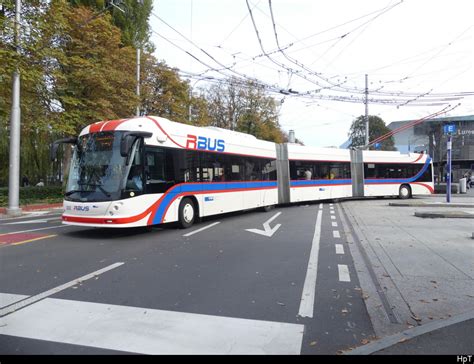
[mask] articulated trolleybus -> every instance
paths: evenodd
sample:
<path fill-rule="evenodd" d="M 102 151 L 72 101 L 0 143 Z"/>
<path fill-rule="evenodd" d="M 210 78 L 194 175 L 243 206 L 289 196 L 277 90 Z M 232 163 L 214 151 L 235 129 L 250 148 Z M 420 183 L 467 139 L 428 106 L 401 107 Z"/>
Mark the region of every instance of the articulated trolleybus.
<path fill-rule="evenodd" d="M 138 227 L 178 221 L 179 227 L 186 228 L 201 217 L 241 210 L 259 208 L 268 209 L 278 204 L 327 199 L 372 196 L 399 196 L 406 199 L 413 195 L 433 193 L 433 175 L 431 158 L 424 154 L 306 147 L 291 143 L 280 144 L 259 140 L 250 135 L 213 127 L 197 127 L 174 122 L 158 117 L 145 116 L 136 118 L 98 122 L 83 129 L 78 138 L 56 140 L 51 149 L 53 159 L 60 143 L 71 143 L 75 145 L 64 201 L 63 224 L 100 227 Z"/>

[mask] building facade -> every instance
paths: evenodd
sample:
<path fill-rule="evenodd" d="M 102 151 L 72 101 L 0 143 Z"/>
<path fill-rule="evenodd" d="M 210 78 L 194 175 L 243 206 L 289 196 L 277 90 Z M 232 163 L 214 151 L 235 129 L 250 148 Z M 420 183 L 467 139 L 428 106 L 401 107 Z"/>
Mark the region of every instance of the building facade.
<path fill-rule="evenodd" d="M 445 182 L 447 155 L 447 136 L 444 132 L 444 125 L 449 124 L 455 125 L 456 130 L 452 137 L 452 175 L 453 181 L 457 181 L 467 173 L 474 174 L 474 115 L 469 115 L 465 116 L 458 116 L 430 119 L 426 120 L 419 124 L 409 128 L 394 135 L 395 145 L 400 152 L 423 152 L 428 153 L 433 159 L 436 179 L 440 179 L 441 182 Z M 410 123 L 415 120 L 408 120 L 389 123 L 388 128 L 394 130 Z"/>

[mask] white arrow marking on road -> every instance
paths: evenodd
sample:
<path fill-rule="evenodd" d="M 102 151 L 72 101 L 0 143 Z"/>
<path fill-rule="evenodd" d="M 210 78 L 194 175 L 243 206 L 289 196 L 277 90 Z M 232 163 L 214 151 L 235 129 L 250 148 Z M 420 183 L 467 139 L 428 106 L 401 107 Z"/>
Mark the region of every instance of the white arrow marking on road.
<path fill-rule="evenodd" d="M 264 230 L 258 229 L 246 229 L 246 231 L 270 237 L 278 230 L 281 225 L 280 223 L 276 225 L 272 228 L 269 227 L 270 222 L 277 218 L 281 213 L 282 212 L 279 212 L 265 222 L 264 221 L 263 226 Z"/>

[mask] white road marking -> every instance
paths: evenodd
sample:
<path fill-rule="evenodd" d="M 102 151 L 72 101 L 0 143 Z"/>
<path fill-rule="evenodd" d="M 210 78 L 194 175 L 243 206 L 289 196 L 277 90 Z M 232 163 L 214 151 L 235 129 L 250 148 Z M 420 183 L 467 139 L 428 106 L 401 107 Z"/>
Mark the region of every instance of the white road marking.
<path fill-rule="evenodd" d="M 62 228 L 66 227 L 70 227 L 73 225 L 57 225 L 59 226 L 46 227 L 42 228 L 32 229 L 20 231 L 15 231 L 3 234 L 0 234 L 1 235 L 9 235 L 13 234 L 24 233 L 28 232 L 44 230 L 49 229 Z"/>
<path fill-rule="evenodd" d="M 193 231 L 182 236 L 187 237 L 195 234 L 205 230 L 214 226 L 220 223 L 221 222 L 216 222 L 201 228 Z"/>
<path fill-rule="evenodd" d="M 319 208 L 319 209 L 323 209 L 323 203 L 320 203 Z"/>
<path fill-rule="evenodd" d="M 331 215 L 335 214 L 335 212 L 336 211 L 332 210 L 330 212 Z"/>
<path fill-rule="evenodd" d="M 338 227 L 338 223 L 336 222 L 332 222 L 332 226 L 334 227 Z"/>
<path fill-rule="evenodd" d="M 68 288 L 72 287 L 82 282 L 95 277 L 110 270 L 115 268 L 124 264 L 123 262 L 118 262 L 113 264 L 89 274 L 81 277 L 57 287 L 36 295 L 32 296 L 0 310 L 0 317 L 10 314 L 25 307 Z"/>
<path fill-rule="evenodd" d="M 336 254 L 344 254 L 344 249 L 342 244 L 335 244 Z"/>
<path fill-rule="evenodd" d="M 338 265 L 339 281 L 344 282 L 349 282 L 351 281 L 350 278 L 349 270 L 347 265 Z"/>
<path fill-rule="evenodd" d="M 42 219 L 30 220 L 13 222 L 2 224 L 5 225 L 9 225 L 26 224 L 45 223 L 49 221 L 57 220 L 59 221 L 62 219 L 59 217 L 53 217 L 55 218 Z"/>
<path fill-rule="evenodd" d="M 336 217 L 332 215 L 331 214 L 331 219 L 334 220 L 336 219 Z"/>
<path fill-rule="evenodd" d="M 4 293 L 0 293 L 0 308 L 2 308 L 10 305 L 16 302 L 20 301 L 29 297 L 29 296 L 24 295 L 12 294 Z"/>
<path fill-rule="evenodd" d="M 333 237 L 336 238 L 340 238 L 340 232 L 338 230 L 334 230 L 333 233 Z"/>
<path fill-rule="evenodd" d="M 330 203 L 329 205 L 330 207 L 333 206 L 333 203 Z"/>
<path fill-rule="evenodd" d="M 295 354 L 300 355 L 304 328 L 305 325 L 215 316 L 134 307 L 48 298 L 4 318 L 0 330 L 0 334 L 35 339 L 144 354 Z"/>
<path fill-rule="evenodd" d="M 247 229 L 245 230 L 250 232 L 255 233 L 269 237 L 272 237 L 274 233 L 278 230 L 281 225 L 282 224 L 277 224 L 272 228 L 271 229 L 269 224 L 281 214 L 281 212 L 279 212 L 263 223 L 263 226 L 264 230 L 258 229 Z"/>
<path fill-rule="evenodd" d="M 313 317 L 317 273 L 319 250 L 321 234 L 322 210 L 319 209 L 315 225 L 315 230 L 312 242 L 312 245 L 307 270 L 298 315 L 302 317 Z"/>

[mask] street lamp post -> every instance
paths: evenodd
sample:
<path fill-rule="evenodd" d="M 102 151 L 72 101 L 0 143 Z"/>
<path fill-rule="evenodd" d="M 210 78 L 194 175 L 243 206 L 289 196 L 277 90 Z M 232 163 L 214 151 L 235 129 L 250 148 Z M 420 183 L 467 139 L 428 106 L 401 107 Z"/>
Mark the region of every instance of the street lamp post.
<path fill-rule="evenodd" d="M 9 182 L 9 193 L 7 213 L 8 216 L 17 216 L 21 215 L 21 209 L 19 205 L 20 155 L 20 135 L 21 131 L 20 124 L 21 120 L 20 97 L 20 74 L 17 66 L 13 74 L 12 97 L 12 101 L 10 121 L 10 129 Z M 20 29 L 21 0 L 16 0 L 15 7 L 15 33 L 14 37 L 16 50 L 19 53 Z"/>

